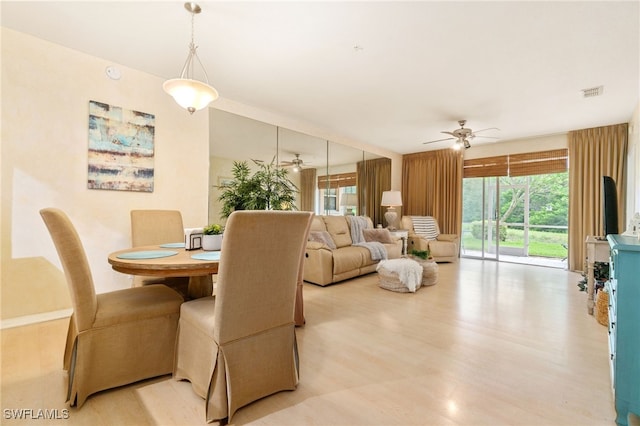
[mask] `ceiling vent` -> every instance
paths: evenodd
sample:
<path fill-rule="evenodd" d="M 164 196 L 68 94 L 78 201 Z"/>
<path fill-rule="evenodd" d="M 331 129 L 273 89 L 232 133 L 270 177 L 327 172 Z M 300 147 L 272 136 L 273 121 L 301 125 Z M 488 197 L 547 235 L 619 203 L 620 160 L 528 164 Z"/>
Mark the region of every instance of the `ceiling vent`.
<path fill-rule="evenodd" d="M 583 98 L 587 98 L 594 97 L 602 95 L 603 91 L 603 86 L 596 86 L 598 87 L 594 87 L 581 90 Z"/>

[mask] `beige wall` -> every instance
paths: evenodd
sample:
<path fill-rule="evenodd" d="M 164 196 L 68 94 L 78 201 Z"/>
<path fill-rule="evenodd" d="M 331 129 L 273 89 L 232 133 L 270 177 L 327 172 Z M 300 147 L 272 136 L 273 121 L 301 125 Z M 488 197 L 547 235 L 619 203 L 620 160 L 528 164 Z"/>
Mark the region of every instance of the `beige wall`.
<path fill-rule="evenodd" d="M 128 277 L 112 270 L 107 262 L 107 253 L 130 246 L 130 232 L 129 213 L 131 209 L 178 209 L 182 211 L 185 227 L 205 226 L 207 220 L 209 167 L 208 130 L 208 114 L 204 110 L 191 115 L 179 107 L 161 88 L 163 79 L 118 65 L 123 77 L 116 82 L 105 75 L 105 67 L 115 64 L 20 33 L 2 27 L 2 62 L 1 205 L 1 270 L 2 306 L 18 303 L 25 295 L 16 293 L 34 280 L 41 280 L 51 276 L 49 265 L 60 266 L 54 247 L 38 212 L 43 207 L 53 206 L 65 210 L 75 225 L 84 244 L 93 273 L 97 291 L 102 292 L 130 286 Z M 97 190 L 87 190 L 88 106 L 90 99 L 155 115 L 155 189 L 153 193 Z"/>

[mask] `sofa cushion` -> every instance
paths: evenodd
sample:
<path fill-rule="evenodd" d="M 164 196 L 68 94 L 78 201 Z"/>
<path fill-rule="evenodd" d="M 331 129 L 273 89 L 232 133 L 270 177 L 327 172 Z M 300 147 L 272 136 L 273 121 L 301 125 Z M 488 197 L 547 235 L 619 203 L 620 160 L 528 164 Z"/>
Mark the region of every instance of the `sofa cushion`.
<path fill-rule="evenodd" d="M 331 252 L 333 253 L 333 272 L 334 276 L 359 269 L 368 264 L 372 263 L 369 250 L 363 247 L 355 246 L 347 246 Z"/>
<path fill-rule="evenodd" d="M 387 229 L 365 229 L 361 232 L 363 232 L 363 236 L 366 242 L 377 242 L 389 244 L 393 244 L 396 242 Z"/>
<path fill-rule="evenodd" d="M 352 241 L 350 232 L 350 228 L 348 223 L 344 216 L 322 216 L 323 221 L 324 220 L 326 228 L 334 242 L 337 248 L 347 247 L 352 245 Z"/>
<path fill-rule="evenodd" d="M 308 240 L 322 243 L 332 250 L 336 250 L 336 246 L 330 235 L 327 231 L 310 231 Z"/>
<path fill-rule="evenodd" d="M 324 222 L 321 217 L 317 216 L 314 216 L 311 224 L 310 231 L 327 231 L 326 226 Z"/>

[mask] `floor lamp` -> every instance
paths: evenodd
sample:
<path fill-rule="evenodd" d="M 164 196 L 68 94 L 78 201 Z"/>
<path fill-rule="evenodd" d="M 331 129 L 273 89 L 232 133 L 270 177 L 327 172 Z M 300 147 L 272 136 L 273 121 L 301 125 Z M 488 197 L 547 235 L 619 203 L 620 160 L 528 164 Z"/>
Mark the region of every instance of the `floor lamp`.
<path fill-rule="evenodd" d="M 396 206 L 402 206 L 402 199 L 400 191 L 384 191 L 382 194 L 381 206 L 388 206 L 387 210 L 384 215 L 386 220 L 388 229 L 394 231 L 397 229 L 398 215 L 395 209 Z"/>

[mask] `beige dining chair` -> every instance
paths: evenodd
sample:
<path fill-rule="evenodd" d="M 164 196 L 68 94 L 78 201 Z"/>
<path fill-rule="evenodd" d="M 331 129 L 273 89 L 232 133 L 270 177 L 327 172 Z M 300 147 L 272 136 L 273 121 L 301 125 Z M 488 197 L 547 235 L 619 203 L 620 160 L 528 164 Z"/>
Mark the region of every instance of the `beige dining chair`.
<path fill-rule="evenodd" d="M 81 407 L 90 394 L 172 372 L 176 335 L 180 306 L 184 300 L 177 292 L 164 285 L 152 285 L 96 294 L 88 261 L 80 239 L 73 225 L 66 214 L 59 209 L 47 208 L 40 211 L 58 253 L 66 278 L 70 292 L 73 310 L 69 325 L 64 357 L 64 368 L 68 373 L 67 403 Z"/>
<path fill-rule="evenodd" d="M 155 245 L 184 242 L 184 230 L 181 212 L 177 210 L 131 210 L 130 214 L 131 222 L 131 237 L 132 247 Z M 137 275 L 133 277 L 132 287 L 137 287 L 150 284 L 164 284 L 175 289 L 186 296 L 189 281 L 189 277 L 158 277 Z"/>
<path fill-rule="evenodd" d="M 231 417 L 238 409 L 258 399 L 283 390 L 294 390 L 298 382 L 298 356 L 294 320 L 294 309 L 299 271 L 313 213 L 285 211 L 235 211 L 228 217 L 222 246 L 216 295 L 187 302 L 181 306 L 174 372 L 175 380 L 189 380 L 195 393 L 204 398 L 207 422 Z"/>

